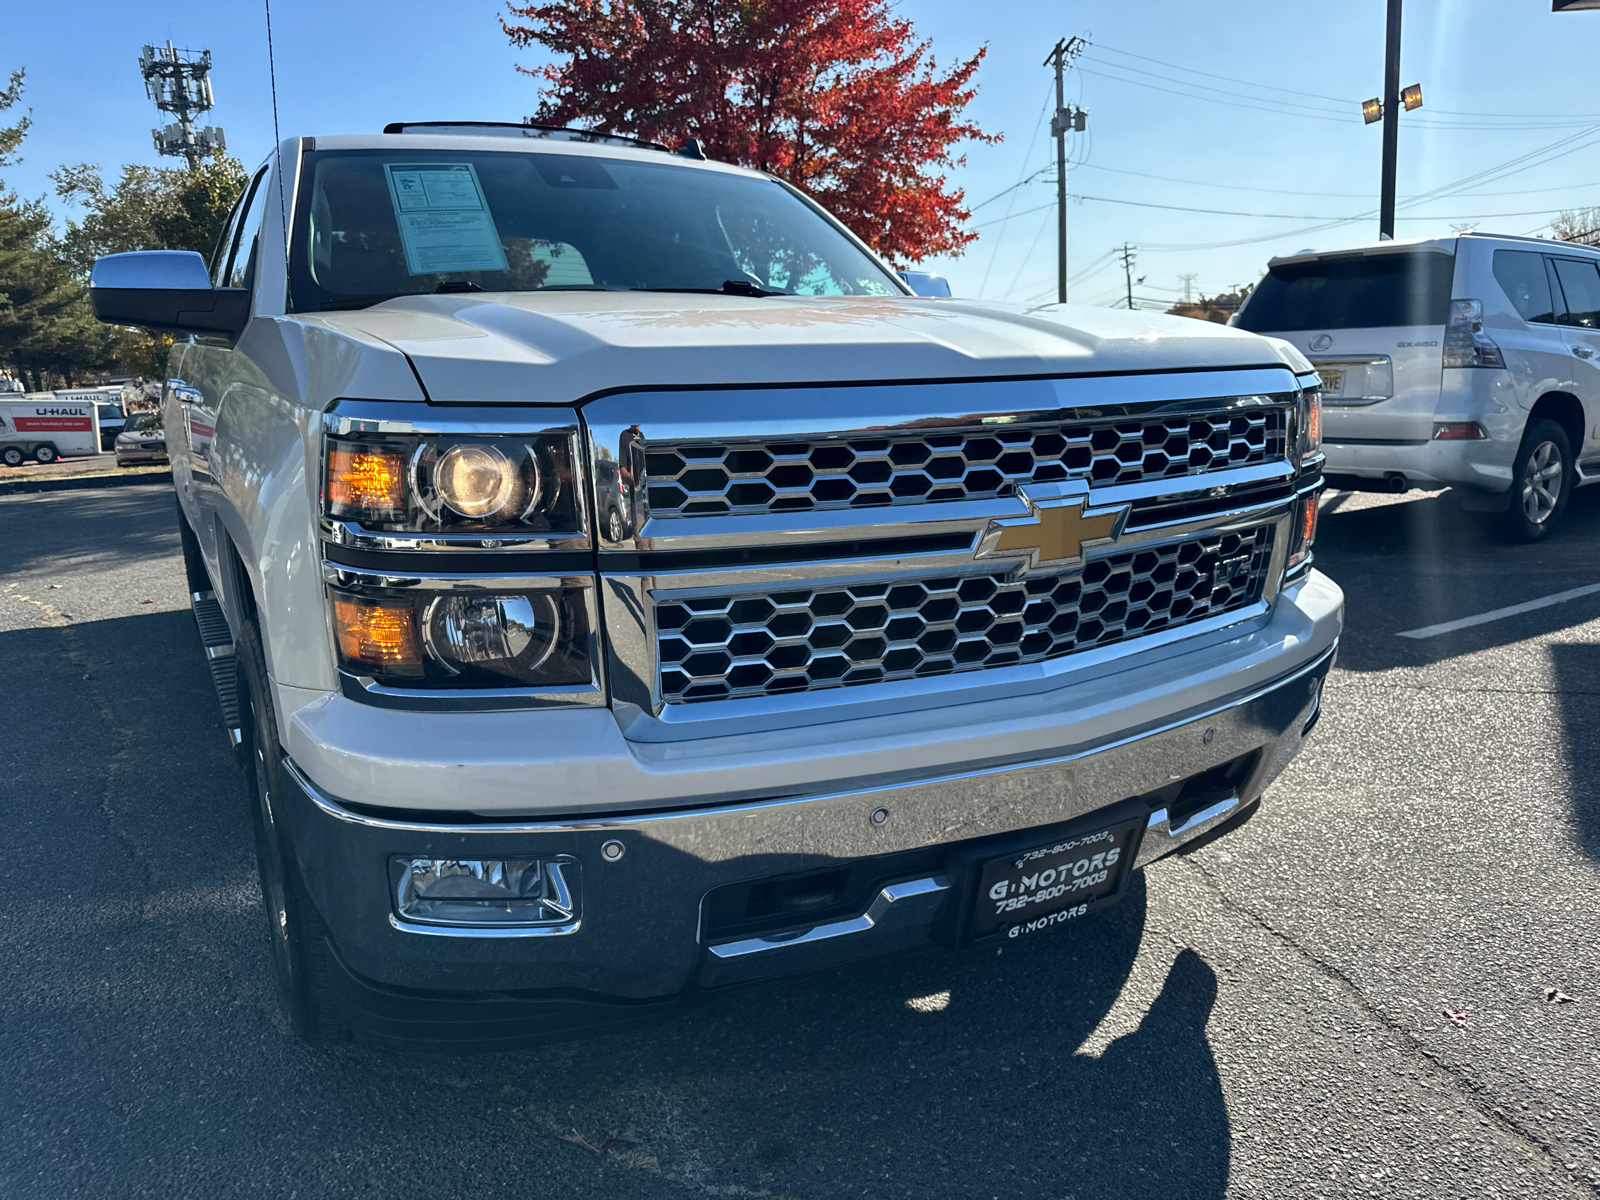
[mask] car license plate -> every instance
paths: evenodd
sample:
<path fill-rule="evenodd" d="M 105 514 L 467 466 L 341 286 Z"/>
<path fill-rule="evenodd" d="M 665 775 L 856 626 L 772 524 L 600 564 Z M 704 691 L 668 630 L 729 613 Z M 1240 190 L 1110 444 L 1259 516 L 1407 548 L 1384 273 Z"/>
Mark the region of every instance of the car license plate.
<path fill-rule="evenodd" d="M 1137 820 L 1104 830 L 1078 836 L 985 862 L 980 872 L 968 935 L 974 940 L 998 936 L 1014 938 L 1075 919 L 1117 900 L 1132 862 L 1133 846 L 1144 821 Z"/>
<path fill-rule="evenodd" d="M 1341 393 L 1343 379 L 1345 373 L 1343 369 L 1325 368 L 1318 368 L 1317 372 L 1321 379 L 1325 395 L 1337 395 Z"/>

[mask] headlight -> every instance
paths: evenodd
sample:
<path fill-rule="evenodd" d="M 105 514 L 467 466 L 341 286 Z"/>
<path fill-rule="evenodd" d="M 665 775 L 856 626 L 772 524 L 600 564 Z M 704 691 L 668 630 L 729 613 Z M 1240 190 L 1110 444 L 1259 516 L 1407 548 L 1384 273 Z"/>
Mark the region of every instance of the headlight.
<path fill-rule="evenodd" d="M 582 586 L 521 592 L 443 592 L 426 588 L 404 589 L 335 587 L 331 589 L 336 640 L 341 668 L 355 675 L 370 677 L 382 685 L 409 688 L 518 688 L 590 684 L 590 631 Z"/>
<path fill-rule="evenodd" d="M 579 523 L 571 438 L 563 435 L 537 435 L 529 437 L 429 437 L 355 433 L 329 436 L 325 445 L 324 510 L 330 518 L 356 521 L 369 529 L 392 532 L 543 532 L 578 533 Z"/>
<path fill-rule="evenodd" d="M 1321 416 L 1322 402 L 1322 391 L 1320 387 L 1311 387 L 1303 390 L 1299 401 L 1297 415 L 1297 447 L 1300 462 L 1308 461 L 1320 453 L 1322 444 Z"/>

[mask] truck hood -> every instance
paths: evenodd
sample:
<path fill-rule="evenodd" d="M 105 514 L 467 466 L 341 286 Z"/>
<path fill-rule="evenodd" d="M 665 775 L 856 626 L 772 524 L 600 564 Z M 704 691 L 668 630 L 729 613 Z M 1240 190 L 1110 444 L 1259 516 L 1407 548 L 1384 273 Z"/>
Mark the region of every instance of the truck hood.
<path fill-rule="evenodd" d="M 596 393 L 636 388 L 934 380 L 1296 365 L 1288 347 L 1243 331 L 1188 318 L 1076 306 L 1013 304 L 892 297 L 748 297 L 682 294 L 534 292 L 396 298 L 368 309 L 299 317 L 364 340 L 376 338 L 406 354 L 432 401 L 571 404 Z"/>

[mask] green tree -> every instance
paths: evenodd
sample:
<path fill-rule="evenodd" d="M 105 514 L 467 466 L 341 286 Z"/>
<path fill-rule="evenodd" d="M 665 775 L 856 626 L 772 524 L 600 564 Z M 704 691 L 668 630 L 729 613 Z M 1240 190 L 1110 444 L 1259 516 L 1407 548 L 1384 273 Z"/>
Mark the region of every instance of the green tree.
<path fill-rule="evenodd" d="M 83 283 L 59 255 L 51 237 L 51 220 L 41 203 L 19 201 L 13 192 L 0 195 L 0 363 L 33 390 L 43 390 L 55 375 L 68 382 L 110 362 L 111 334 L 92 317 Z"/>
<path fill-rule="evenodd" d="M 231 157 L 219 156 L 203 161 L 197 170 L 125 164 L 115 185 L 108 190 L 96 165 L 63 166 L 51 175 L 58 198 L 82 206 L 82 220 L 68 221 L 60 242 L 65 259 L 86 278 L 96 258 L 108 254 L 151 249 L 192 250 L 210 258 L 247 178 L 241 163 Z"/>
<path fill-rule="evenodd" d="M 83 283 L 63 259 L 52 235 L 51 218 L 40 201 L 21 201 L 15 193 L 0 187 L 0 366 L 34 390 L 42 390 L 57 377 L 68 382 L 110 362 L 112 335 L 94 320 Z M 0 165 L 13 164 L 31 120 L 25 115 L 13 124 L 0 126 Z M 8 86 L 0 92 L 0 114 L 17 106 L 22 94 L 24 73 L 20 68 L 11 74 Z"/>
<path fill-rule="evenodd" d="M 16 123 L 8 126 L 0 124 L 0 166 L 10 165 L 18 160 L 15 154 L 31 124 L 31 118 L 25 113 Z M 11 74 L 8 86 L 0 91 L 0 114 L 16 106 L 21 97 L 25 75 L 24 69 L 18 68 Z"/>
<path fill-rule="evenodd" d="M 81 220 L 69 220 L 58 244 L 61 257 L 80 278 L 87 279 L 95 260 L 103 255 L 146 249 L 194 250 L 210 258 L 247 179 L 241 163 L 231 157 L 219 156 L 203 161 L 197 170 L 125 165 L 114 187 L 108 190 L 96 165 L 64 166 L 51 175 L 59 198 L 82 206 Z M 120 368 L 139 379 L 163 379 L 172 338 L 124 328 L 113 333 L 109 353 Z"/>

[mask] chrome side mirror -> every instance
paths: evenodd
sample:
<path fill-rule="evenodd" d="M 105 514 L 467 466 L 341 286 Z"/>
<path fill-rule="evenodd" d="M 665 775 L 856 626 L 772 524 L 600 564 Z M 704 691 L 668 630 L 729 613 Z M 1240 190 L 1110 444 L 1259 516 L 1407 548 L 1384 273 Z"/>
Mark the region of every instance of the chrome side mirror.
<path fill-rule="evenodd" d="M 936 273 L 912 270 L 901 270 L 897 273 L 915 295 L 925 297 L 950 298 L 952 294 L 947 280 Z"/>
<path fill-rule="evenodd" d="M 114 254 L 97 259 L 91 274 L 90 296 L 93 312 L 101 322 L 171 333 L 238 337 L 248 319 L 250 298 L 247 288 L 213 288 L 203 257 L 194 251 L 159 250 Z"/>

